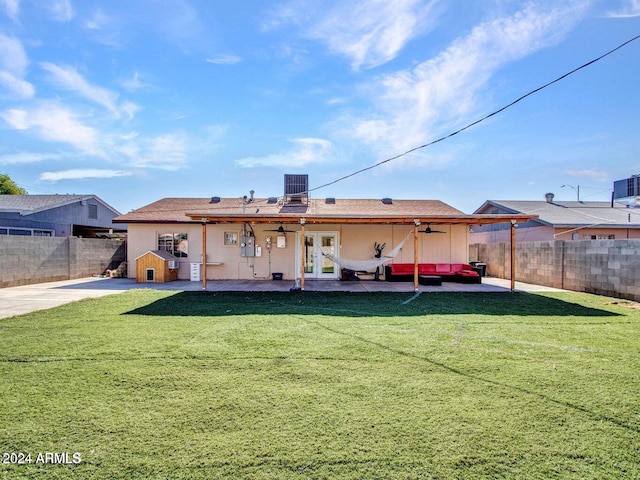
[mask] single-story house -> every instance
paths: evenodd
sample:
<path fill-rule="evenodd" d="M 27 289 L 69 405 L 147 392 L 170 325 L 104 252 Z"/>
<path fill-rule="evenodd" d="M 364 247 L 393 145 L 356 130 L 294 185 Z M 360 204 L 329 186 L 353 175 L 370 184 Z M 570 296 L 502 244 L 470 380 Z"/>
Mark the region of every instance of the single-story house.
<path fill-rule="evenodd" d="M 543 201 L 486 200 L 473 214 L 486 215 L 534 214 L 538 217 L 525 222 L 520 222 L 516 229 L 516 241 L 523 242 L 563 240 L 583 240 L 640 238 L 640 209 L 630 207 L 614 202 L 588 201 L 554 201 L 554 194 L 548 193 Z M 509 227 L 502 224 L 485 224 L 472 227 L 469 237 L 470 244 L 508 242 L 510 236 Z"/>
<path fill-rule="evenodd" d="M 150 250 L 168 251 L 179 260 L 178 279 L 201 280 L 205 289 L 207 279 L 265 279 L 280 278 L 300 281 L 300 286 L 303 290 L 305 279 L 340 279 L 342 260 L 357 261 L 375 261 L 376 247 L 385 244 L 381 259 L 388 263 L 409 263 L 415 265 L 414 284 L 417 288 L 419 263 L 467 264 L 469 260 L 469 225 L 503 222 L 510 224 L 531 220 L 536 215 L 468 215 L 438 200 L 424 200 L 308 198 L 305 187 L 294 194 L 287 191 L 285 178 L 285 196 L 254 199 L 252 191 L 251 198 L 165 198 L 116 218 L 114 222 L 128 224 L 128 258 L 134 259 Z M 128 275 L 133 276 L 136 268 L 131 268 Z"/>
<path fill-rule="evenodd" d="M 124 237 L 126 232 L 126 225 L 114 224 L 112 220 L 121 213 L 95 195 L 0 195 L 0 235 L 46 236 L 55 237 L 75 236 L 92 238 L 99 237 Z"/>

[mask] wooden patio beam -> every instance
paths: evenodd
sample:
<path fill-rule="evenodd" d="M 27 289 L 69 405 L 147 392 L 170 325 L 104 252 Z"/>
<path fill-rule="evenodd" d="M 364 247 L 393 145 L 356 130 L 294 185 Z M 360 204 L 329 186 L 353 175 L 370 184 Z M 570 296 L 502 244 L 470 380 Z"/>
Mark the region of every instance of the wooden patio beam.
<path fill-rule="evenodd" d="M 411 225 L 417 220 L 422 224 L 428 223 L 434 225 L 453 225 L 457 224 L 470 225 L 487 225 L 515 221 L 519 223 L 538 218 L 538 216 L 521 214 L 507 215 L 503 214 L 495 215 L 478 215 L 440 216 L 436 215 L 430 216 L 407 216 L 403 215 L 391 216 L 378 216 L 372 215 L 368 216 L 336 215 L 332 216 L 297 214 L 293 215 L 289 214 L 263 215 L 256 214 L 248 215 L 226 215 L 200 213 L 186 215 L 194 221 L 201 221 L 205 220 L 209 223 L 235 224 L 239 223 L 260 224 L 299 224 L 301 219 L 305 219 L 307 225 L 316 224 L 342 224 Z"/>
<path fill-rule="evenodd" d="M 414 223 L 414 282 L 414 291 L 417 292 L 419 288 L 419 253 L 418 249 L 419 243 L 419 233 L 418 228 L 420 223 L 416 221 Z"/>
<path fill-rule="evenodd" d="M 207 251 L 206 247 L 207 243 L 207 227 L 206 229 L 207 224 L 206 220 L 202 220 L 202 261 L 201 272 L 202 280 L 202 289 L 206 291 L 207 283 L 206 275 L 207 273 L 207 261 L 206 263 Z"/>
<path fill-rule="evenodd" d="M 305 286 L 305 245 L 305 223 L 301 223 L 301 236 L 300 245 L 301 249 L 300 260 L 300 289 L 304 292 Z"/>
<path fill-rule="evenodd" d="M 510 226 L 510 264 L 510 288 L 512 292 L 515 290 L 516 262 L 515 248 L 516 246 L 516 223 L 512 219 Z"/>

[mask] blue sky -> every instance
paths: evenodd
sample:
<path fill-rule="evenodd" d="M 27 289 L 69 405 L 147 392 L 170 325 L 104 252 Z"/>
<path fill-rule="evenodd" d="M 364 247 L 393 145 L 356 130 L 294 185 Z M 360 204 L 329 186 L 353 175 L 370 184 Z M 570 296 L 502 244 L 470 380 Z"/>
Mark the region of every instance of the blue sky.
<path fill-rule="evenodd" d="M 256 197 L 282 196 L 284 173 L 308 173 L 312 189 L 455 131 L 640 34 L 640 0 L 353 0 L 211 2 L 207 0 L 76 0 L 0 0 L 0 169 L 31 193 L 94 193 L 123 213 L 164 197 L 241 197 L 254 189 Z M 487 200 L 538 200 L 551 191 L 561 200 L 575 200 L 578 185 L 583 200 L 609 200 L 613 181 L 640 173 L 640 40 L 458 135 L 342 181 L 313 191 L 312 197 L 440 199 L 469 214 Z"/>

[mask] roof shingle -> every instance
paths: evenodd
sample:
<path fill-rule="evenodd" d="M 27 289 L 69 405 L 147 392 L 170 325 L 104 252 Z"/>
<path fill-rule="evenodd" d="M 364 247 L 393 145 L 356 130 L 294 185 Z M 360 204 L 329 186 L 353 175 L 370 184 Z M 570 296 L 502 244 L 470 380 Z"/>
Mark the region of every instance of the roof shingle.
<path fill-rule="evenodd" d="M 280 203 L 268 203 L 268 199 L 256 199 L 243 205 L 242 199 L 234 198 L 221 198 L 219 202 L 213 204 L 209 198 L 165 198 L 118 217 L 114 221 L 121 223 L 164 223 L 191 222 L 190 214 L 230 216 L 248 214 L 273 217 L 294 215 L 323 216 L 339 216 L 343 217 L 354 216 L 370 217 L 383 216 L 418 216 L 441 215 L 464 215 L 462 212 L 438 200 L 395 200 L 390 204 L 385 204 L 379 199 L 336 199 L 334 203 L 328 203 L 323 199 L 311 199 L 308 205 L 284 205 Z"/>

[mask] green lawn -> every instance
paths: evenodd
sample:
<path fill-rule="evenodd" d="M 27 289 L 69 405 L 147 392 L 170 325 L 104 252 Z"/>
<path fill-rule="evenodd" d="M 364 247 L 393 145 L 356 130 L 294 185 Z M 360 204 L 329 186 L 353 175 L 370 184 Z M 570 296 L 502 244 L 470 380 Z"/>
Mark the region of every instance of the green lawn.
<path fill-rule="evenodd" d="M 0 478 L 93 479 L 205 479 L 228 478 L 265 479 L 436 479 L 503 478 L 532 479 L 640 479 L 640 312 L 627 302 L 585 294 L 465 293 L 384 294 L 274 293 L 182 293 L 148 290 L 136 290 L 0 321 L 0 445 L 2 452 L 31 454 L 31 464 L 0 464 Z M 44 452 L 69 453 L 69 464 L 45 464 L 36 460 Z M 80 463 L 73 464 L 73 453 L 80 455 Z"/>

